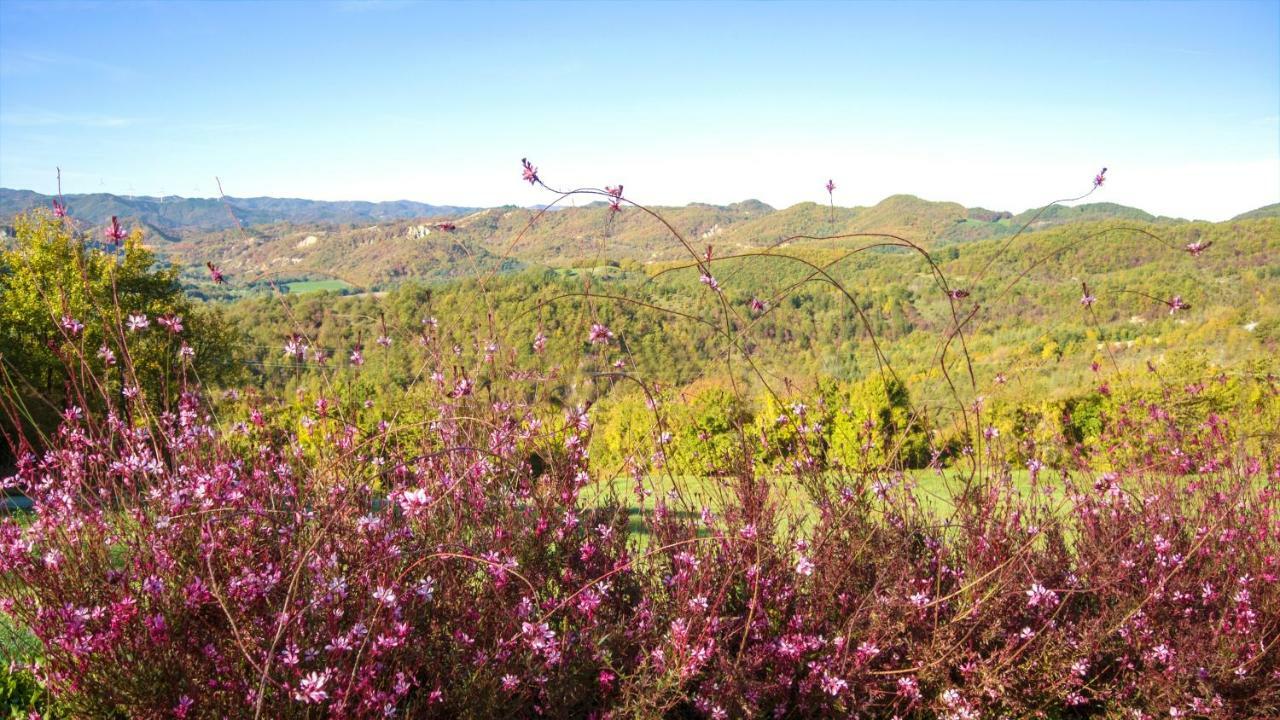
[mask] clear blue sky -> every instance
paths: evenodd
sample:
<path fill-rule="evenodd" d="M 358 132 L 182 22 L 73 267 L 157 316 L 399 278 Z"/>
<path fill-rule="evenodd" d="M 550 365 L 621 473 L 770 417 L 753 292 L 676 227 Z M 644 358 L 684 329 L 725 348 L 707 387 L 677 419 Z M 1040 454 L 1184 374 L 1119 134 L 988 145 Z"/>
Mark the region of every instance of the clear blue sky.
<path fill-rule="evenodd" d="M 1221 219 L 1280 198 L 1280 2 L 1206 3 L 639 4 L 199 3 L 140 2 L 56 3 L 0 0 L 0 185 L 52 192 L 55 165 L 61 165 L 65 191 L 214 196 L 216 174 L 229 194 L 375 200 L 400 198 L 461 205 L 532 204 L 547 198 L 519 182 L 518 160 L 527 154 L 551 183 L 576 186 L 626 183 L 628 196 L 651 203 L 728 202 L 755 197 L 780 207 L 804 200 L 825 201 L 824 181 L 835 178 L 839 205 L 870 204 L 897 192 L 1015 211 L 1079 191 L 1102 164 L 1112 168 L 1101 198 L 1179 216 Z"/>

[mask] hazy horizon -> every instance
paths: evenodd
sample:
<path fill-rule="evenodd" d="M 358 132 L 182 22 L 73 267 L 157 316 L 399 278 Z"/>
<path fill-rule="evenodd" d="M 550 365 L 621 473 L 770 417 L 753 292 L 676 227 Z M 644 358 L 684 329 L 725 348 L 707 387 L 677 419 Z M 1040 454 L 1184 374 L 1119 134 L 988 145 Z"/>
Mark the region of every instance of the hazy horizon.
<path fill-rule="evenodd" d="M 284 195 L 257 195 L 251 196 L 227 194 L 229 200 L 271 199 L 310 202 L 357 203 L 395 203 L 404 202 L 443 207 L 481 210 L 503 207 L 540 208 L 547 207 L 545 203 L 522 205 L 511 203 L 489 206 L 405 197 L 382 200 L 371 200 L 360 198 L 343 198 L 323 199 Z M 694 199 L 680 203 L 647 205 L 653 208 L 707 205 L 722 207 L 749 202 L 761 202 L 779 211 L 808 202 L 823 204 L 818 200 L 803 200 L 784 205 L 774 205 L 758 198 L 743 198 L 738 200 L 721 203 L 711 203 Z M 133 199 L 161 200 L 172 198 L 183 200 L 220 200 L 219 196 L 158 195 L 144 194 L 131 195 L 116 193 L 78 193 L 64 192 L 64 196 L 70 197 L 103 194 Z M 950 203 L 956 201 L 945 198 L 929 198 L 907 193 L 896 193 L 865 204 L 847 205 L 837 202 L 833 204 L 837 208 L 871 208 L 893 197 L 904 195 L 914 196 L 923 201 L 934 203 Z M 607 204 L 605 200 L 598 199 L 594 200 L 573 196 L 552 208 L 556 210 L 593 205 L 603 206 Z M 1065 207 L 1073 207 L 1099 203 L 1122 204 L 1093 195 L 1076 201 L 1052 203 Z M 1052 201 L 1040 205 L 1022 208 L 1007 207 L 965 206 L 1000 212 L 1009 212 L 1015 215 L 1045 207 Z M 1153 215 L 1185 220 L 1218 222 L 1222 221 L 1190 216 L 1166 216 L 1138 206 L 1125 206 L 1148 212 Z M 0 185 L 0 190 L 37 192 L 42 195 L 47 194 L 30 188 L 15 188 Z M 1274 203 L 1241 209 L 1230 218 Z M 76 215 L 74 207 L 70 209 L 72 215 Z"/>

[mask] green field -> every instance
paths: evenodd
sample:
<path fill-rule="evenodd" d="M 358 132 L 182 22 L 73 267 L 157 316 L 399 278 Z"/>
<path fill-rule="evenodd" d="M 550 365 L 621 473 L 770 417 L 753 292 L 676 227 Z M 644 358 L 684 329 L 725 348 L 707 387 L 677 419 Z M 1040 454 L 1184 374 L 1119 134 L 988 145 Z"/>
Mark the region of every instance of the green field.
<path fill-rule="evenodd" d="M 652 492 L 643 511 L 636 503 L 633 482 L 628 478 L 617 478 L 590 486 L 582 493 L 587 506 L 603 504 L 613 498 L 627 507 L 630 531 L 642 538 L 648 532 L 642 517 L 643 512 L 653 512 L 653 502 L 673 489 L 678 491 L 678 499 L 667 498 L 669 508 L 677 515 L 697 515 L 703 506 L 715 511 L 723 506 L 726 493 L 733 492 L 723 484 L 729 479 L 688 475 L 651 475 L 646 481 L 646 488 Z M 914 495 L 921 506 L 944 517 L 954 513 L 953 497 L 963 489 L 964 477 L 957 469 L 935 470 L 921 469 L 907 471 L 907 475 L 914 484 Z M 779 476 L 775 482 L 789 484 L 784 489 L 788 505 L 806 520 L 812 517 L 813 507 L 805 489 L 785 476 Z M 1011 472 L 1011 485 L 1019 495 L 1026 496 L 1033 491 L 1029 471 L 1019 468 Z M 1060 496 L 1055 483 L 1043 475 L 1039 492 L 1047 492 L 1056 499 Z"/>
<path fill-rule="evenodd" d="M 305 280 L 289 282 L 285 284 L 289 293 L 296 294 L 308 293 L 326 291 L 339 291 L 353 288 L 354 286 L 344 281 L 337 279 L 322 279 L 320 280 Z"/>

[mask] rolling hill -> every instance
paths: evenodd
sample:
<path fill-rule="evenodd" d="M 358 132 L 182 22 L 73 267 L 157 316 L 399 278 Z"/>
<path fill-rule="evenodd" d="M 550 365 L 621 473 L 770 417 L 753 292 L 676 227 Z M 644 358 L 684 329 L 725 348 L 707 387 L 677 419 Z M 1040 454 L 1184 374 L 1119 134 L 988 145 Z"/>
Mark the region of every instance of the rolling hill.
<path fill-rule="evenodd" d="M 1276 203 L 1243 213 L 1232 218 L 1232 221 L 1236 221 L 1272 217 L 1280 217 L 1280 203 Z"/>
<path fill-rule="evenodd" d="M 97 194 L 65 196 L 70 216 L 92 226 L 113 215 L 144 229 L 150 243 L 164 259 L 186 266 L 189 280 L 202 282 L 206 260 L 218 264 L 231 276 L 233 289 L 273 280 L 337 279 L 360 289 L 384 289 L 404 279 L 440 280 L 540 266 L 555 267 L 661 263 L 685 259 L 711 245 L 717 257 L 779 245 L 846 246 L 855 241 L 827 238 L 856 233 L 883 233 L 906 238 L 930 248 L 1010 236 L 1025 225 L 1033 233 L 1069 225 L 1113 221 L 1173 226 L 1187 221 L 1154 216 L 1139 209 L 1107 202 L 1029 210 L 1016 214 L 897 194 L 868 207 L 831 207 L 809 201 L 778 210 L 755 199 L 721 206 L 695 202 L 681 207 L 626 208 L 616 214 L 603 202 L 551 210 L 510 206 L 482 209 L 409 202 L 332 202 L 275 198 L 229 198 L 227 205 L 216 199 L 133 197 Z M 53 198 L 30 191 L 0 189 L 0 218 L 52 204 Z M 1280 203 L 1237 216 L 1236 220 L 1280 215 Z M 234 227 L 228 204 L 245 230 Z"/>

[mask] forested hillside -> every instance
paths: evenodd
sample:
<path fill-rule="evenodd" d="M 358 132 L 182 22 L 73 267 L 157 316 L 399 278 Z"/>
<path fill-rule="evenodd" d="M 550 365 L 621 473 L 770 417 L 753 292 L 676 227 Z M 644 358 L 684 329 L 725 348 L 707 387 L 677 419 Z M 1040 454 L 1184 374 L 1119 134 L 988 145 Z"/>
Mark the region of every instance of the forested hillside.
<path fill-rule="evenodd" d="M 1028 210 L 1018 215 L 898 194 L 869 207 L 832 207 L 806 202 L 780 210 L 753 199 L 724 206 L 695 203 L 680 207 L 631 208 L 630 212 L 614 213 L 604 201 L 539 208 L 508 207 L 471 209 L 406 202 L 387 203 L 325 202 L 267 198 L 188 199 L 182 198 L 127 198 L 108 194 L 64 197 L 69 215 L 86 231 L 117 215 L 127 227 L 139 226 L 159 257 L 186 267 L 189 280 L 200 279 L 204 262 L 211 261 L 227 270 L 233 281 L 214 296 L 226 298 L 298 279 L 336 280 L 355 290 L 384 290 L 406 279 L 435 281 L 536 267 L 623 265 L 633 270 L 644 264 L 686 258 L 689 252 L 672 231 L 697 250 L 712 243 L 721 255 L 808 242 L 807 238 L 860 233 L 883 233 L 903 236 L 928 248 L 1046 230 L 1066 225 L 1117 219 L 1173 227 L 1186 223 L 1107 202 Z M 0 189 L 0 214 L 7 218 L 28 208 L 51 207 L 55 197 Z"/>
<path fill-rule="evenodd" d="M 385 294 L 342 297 L 326 293 L 297 296 L 259 295 L 229 305 L 228 316 L 250 339 L 243 352 L 260 385 L 285 389 L 355 372 L 347 357 L 358 346 L 372 363 L 359 371 L 364 394 L 389 397 L 416 382 L 416 346 L 426 341 L 454 351 L 461 366 L 477 363 L 496 346 L 533 363 L 537 337 L 545 337 L 544 361 L 559 372 L 544 390 L 562 405 L 597 404 L 601 442 L 615 442 L 629 402 L 641 397 L 637 380 L 679 401 L 759 418 L 769 415 L 770 392 L 804 398 L 846 394 L 889 371 L 911 390 L 903 401 L 935 423 L 955 410 L 956 396 L 944 374 L 941 351 L 947 346 L 945 368 L 968 402 L 978 397 L 1009 415 L 1055 416 L 1066 406 L 1100 401 L 1097 372 L 1119 370 L 1128 383 L 1149 383 L 1163 371 L 1165 380 L 1192 383 L 1223 373 L 1254 378 L 1280 371 L 1272 359 L 1280 349 L 1280 218 L 1219 223 L 1134 223 L 1116 220 L 1074 223 L 1020 236 L 939 245 L 927 258 L 903 247 L 866 247 L 882 238 L 850 237 L 796 241 L 773 250 L 738 248 L 724 254 L 715 243 L 709 267 L 719 291 L 710 290 L 691 260 L 629 266 L 527 269 L 509 275 L 430 284 L 403 282 Z M 324 370 L 283 360 L 281 343 L 296 332 L 332 360 Z M 588 334 L 593 323 L 619 330 L 609 352 L 594 349 Z M 723 388 L 726 382 L 749 388 L 753 400 L 740 407 Z M 929 260 L 948 281 L 955 297 L 942 290 Z M 959 317 L 963 317 L 963 337 L 952 338 Z"/>

